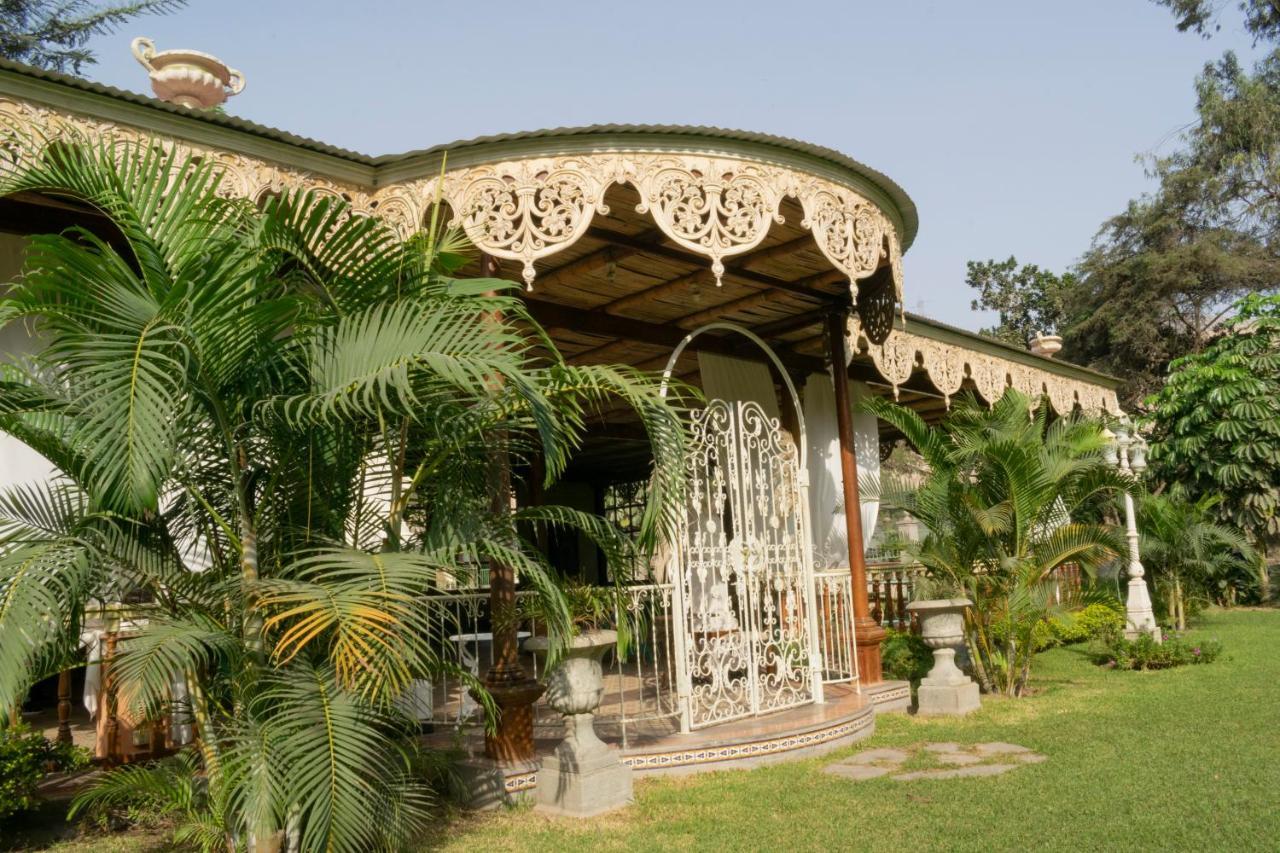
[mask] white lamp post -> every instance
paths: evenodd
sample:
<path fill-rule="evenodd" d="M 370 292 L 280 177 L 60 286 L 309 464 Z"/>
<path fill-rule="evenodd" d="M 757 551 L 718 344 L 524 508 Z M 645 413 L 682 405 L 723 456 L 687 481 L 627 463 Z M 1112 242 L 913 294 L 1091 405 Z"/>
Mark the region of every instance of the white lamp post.
<path fill-rule="evenodd" d="M 1125 490 L 1124 495 L 1126 518 L 1126 534 L 1129 546 L 1128 588 L 1125 636 L 1131 639 L 1146 633 L 1158 641 L 1162 639 L 1160 630 L 1156 623 L 1142 565 L 1139 556 L 1138 533 L 1136 526 L 1134 504 L 1130 490 Z M 1145 470 L 1147 443 L 1125 420 L 1117 423 L 1114 433 L 1104 428 L 1104 435 L 1107 440 L 1106 461 L 1133 477 Z"/>

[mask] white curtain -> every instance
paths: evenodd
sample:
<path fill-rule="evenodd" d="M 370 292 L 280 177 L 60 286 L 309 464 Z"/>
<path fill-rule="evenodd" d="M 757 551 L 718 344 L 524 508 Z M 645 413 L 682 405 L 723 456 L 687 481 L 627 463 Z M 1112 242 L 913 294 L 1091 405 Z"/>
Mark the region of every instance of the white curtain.
<path fill-rule="evenodd" d="M 847 528 L 842 500 L 843 488 L 833 382 L 829 374 L 812 374 L 807 381 L 804 393 L 804 410 L 808 447 L 808 469 L 810 484 L 810 513 L 815 568 L 827 568 L 848 565 Z M 872 392 L 862 383 L 851 383 L 855 451 L 857 460 L 864 553 L 875 529 L 879 506 L 880 470 L 878 427 L 875 416 L 857 411 L 857 403 Z"/>
<path fill-rule="evenodd" d="M 772 375 L 767 365 L 763 362 L 746 360 L 700 351 L 698 357 L 703 390 L 707 399 L 721 399 L 727 401 L 753 401 L 759 404 L 765 413 L 772 418 L 780 418 L 779 405 Z"/>

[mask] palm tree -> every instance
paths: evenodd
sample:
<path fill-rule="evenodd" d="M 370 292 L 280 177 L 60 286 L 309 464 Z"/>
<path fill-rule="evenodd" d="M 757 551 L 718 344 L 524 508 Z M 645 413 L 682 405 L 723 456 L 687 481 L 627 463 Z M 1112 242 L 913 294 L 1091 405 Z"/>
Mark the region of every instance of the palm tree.
<path fill-rule="evenodd" d="M 1075 602 L 1063 597 L 1051 577 L 1064 564 L 1075 563 L 1089 573 L 1120 548 L 1114 529 L 1080 520 L 1082 510 L 1125 485 L 1116 472 L 1104 463 L 1100 424 L 1075 416 L 1050 420 L 1046 405 L 1032 413 L 1028 398 L 1011 390 L 989 410 L 970 399 L 960 399 L 942 423 L 934 428 L 909 409 L 876 397 L 868 400 L 865 408 L 897 429 L 922 456 L 930 471 L 922 486 L 910 489 L 891 482 L 885 488 L 885 502 L 911 514 L 925 527 L 927 535 L 913 547 L 913 555 L 927 570 L 932 582 L 973 600 L 967 619 L 975 668 L 984 688 L 1020 696 L 1028 685 L 1036 627 Z"/>
<path fill-rule="evenodd" d="M 99 213 L 109 228 L 32 237 L 22 276 L 0 300 L 0 322 L 28 322 L 44 345 L 30 363 L 6 365 L 0 381 L 0 427 L 45 455 L 62 472 L 57 482 L 0 496 L 0 707 L 8 707 L 73 648 L 86 610 L 98 602 L 145 601 L 133 615 L 145 617 L 113 667 L 122 702 L 136 718 L 188 712 L 195 718 L 196 748 L 180 765 L 120 771 L 87 799 L 108 802 L 129 790 L 177 792 L 182 835 L 208 849 L 287 845 L 300 849 L 364 850 L 395 845 L 422 831 L 430 804 L 398 701 L 414 678 L 430 678 L 451 665 L 437 654 L 440 630 L 416 603 L 446 576 L 459 577 L 484 559 L 503 561 L 543 593 L 554 631 L 568 635 L 568 615 L 536 549 L 520 535 L 532 525 L 575 525 L 623 561 L 631 544 L 604 520 L 560 506 L 510 511 L 495 497 L 495 467 L 538 453 L 553 481 L 581 442 L 593 411 L 620 398 L 634 407 L 647 429 L 657 464 L 640 545 L 649 546 L 676 517 L 684 434 L 680 412 L 658 394 L 657 378 L 621 367 L 566 365 L 506 281 L 453 279 L 463 246 L 434 223 L 408 240 L 335 199 L 298 191 L 255 205 L 222 197 L 215 165 L 146 146 L 63 137 L 55 143 L 22 138 L 20 162 L 0 179 L 0 193 L 36 192 L 66 197 Z M 175 704 L 170 686 L 178 673 L 191 699 Z"/>
<path fill-rule="evenodd" d="M 1186 630 L 1188 599 L 1193 596 L 1216 600 L 1225 597 L 1222 589 L 1234 591 L 1239 583 L 1257 582 L 1260 566 L 1256 554 L 1241 531 L 1216 522 L 1221 495 L 1205 495 L 1194 501 L 1175 493 L 1145 494 L 1138 506 L 1138 528 L 1141 534 L 1140 546 L 1144 568 L 1151 572 L 1157 590 L 1164 593 L 1167 617 L 1177 630 Z"/>

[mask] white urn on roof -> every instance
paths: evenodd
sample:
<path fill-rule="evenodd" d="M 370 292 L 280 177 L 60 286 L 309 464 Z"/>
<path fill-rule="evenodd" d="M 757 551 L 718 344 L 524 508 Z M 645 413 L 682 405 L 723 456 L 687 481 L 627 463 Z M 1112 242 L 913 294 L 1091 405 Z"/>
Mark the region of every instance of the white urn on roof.
<path fill-rule="evenodd" d="M 1043 357 L 1050 358 L 1060 352 L 1063 346 L 1063 340 L 1062 336 L 1054 334 L 1042 334 L 1037 334 L 1032 341 L 1029 348 L 1032 353 Z"/>
<path fill-rule="evenodd" d="M 208 109 L 222 105 L 229 97 L 240 93 L 246 84 L 242 72 L 231 68 L 213 56 L 199 51 L 182 49 L 176 50 L 156 51 L 153 41 L 145 37 L 137 37 L 131 44 L 133 55 L 148 72 L 156 97 L 167 102 L 195 109 Z"/>

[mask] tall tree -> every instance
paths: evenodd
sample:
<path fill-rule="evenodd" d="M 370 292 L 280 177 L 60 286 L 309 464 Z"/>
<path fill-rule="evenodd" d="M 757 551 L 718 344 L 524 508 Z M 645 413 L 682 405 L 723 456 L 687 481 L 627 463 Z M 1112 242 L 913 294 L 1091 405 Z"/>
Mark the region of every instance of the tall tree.
<path fill-rule="evenodd" d="M 999 321 L 996 326 L 980 330 L 986 334 L 1019 346 L 1026 346 L 1037 334 L 1057 332 L 1062 321 L 1062 295 L 1075 285 L 1075 276 L 1069 272 L 1061 276 L 1032 264 L 1020 265 L 1012 254 L 1007 260 L 968 261 L 967 266 L 966 284 L 979 291 L 979 296 L 970 303 L 973 310 L 993 310 L 998 312 Z"/>
<path fill-rule="evenodd" d="M 187 0 L 140 0 L 136 2 L 105 4 L 87 2 L 83 0 L 0 0 L 0 57 L 51 70 L 80 74 L 84 66 L 96 63 L 96 56 L 85 46 L 92 37 L 109 33 L 128 20 L 143 14 L 171 12 L 186 5 Z"/>
<path fill-rule="evenodd" d="M 1213 507 L 1221 520 L 1245 532 L 1262 552 L 1280 543 L 1280 296 L 1251 294 L 1240 301 L 1223 334 L 1202 351 L 1173 361 L 1167 384 L 1147 401 L 1152 429 L 1152 475 L 1196 499 L 1217 493 L 1225 498 Z"/>
<path fill-rule="evenodd" d="M 1181 32 L 1193 31 L 1207 38 L 1221 29 L 1220 15 L 1228 4 L 1219 0 L 1153 0 L 1159 5 L 1169 8 L 1177 19 L 1177 27 Z M 1280 41 L 1280 6 L 1273 0 L 1238 0 L 1236 7 L 1243 14 L 1245 29 L 1253 35 L 1256 41 Z"/>
<path fill-rule="evenodd" d="M 1130 203 L 1128 209 L 1108 222 L 1076 268 L 1079 276 L 1062 294 L 1064 316 L 1064 350 L 1069 358 L 1123 377 L 1122 404 L 1134 408 L 1161 386 L 1170 361 L 1184 354 L 1201 351 L 1218 332 L 1236 300 L 1247 293 L 1266 290 L 1280 284 L 1280 259 L 1270 244 L 1251 233 L 1212 220 L 1198 202 L 1205 186 L 1184 172 L 1163 175 L 1160 192 Z"/>

